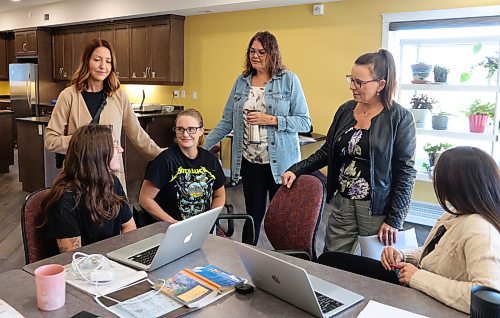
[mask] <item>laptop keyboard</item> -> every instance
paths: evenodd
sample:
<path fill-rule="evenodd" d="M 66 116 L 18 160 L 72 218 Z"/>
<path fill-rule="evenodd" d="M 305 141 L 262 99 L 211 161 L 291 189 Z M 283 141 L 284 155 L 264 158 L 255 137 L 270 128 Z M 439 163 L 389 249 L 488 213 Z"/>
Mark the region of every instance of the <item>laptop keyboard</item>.
<path fill-rule="evenodd" d="M 340 302 L 327 296 L 315 291 L 315 294 L 319 304 L 321 308 L 322 313 L 327 313 L 333 310 L 338 307 L 342 306 L 344 304 Z"/>
<path fill-rule="evenodd" d="M 146 265 L 150 265 L 159 247 L 159 245 L 139 253 L 128 258 L 131 260 Z"/>

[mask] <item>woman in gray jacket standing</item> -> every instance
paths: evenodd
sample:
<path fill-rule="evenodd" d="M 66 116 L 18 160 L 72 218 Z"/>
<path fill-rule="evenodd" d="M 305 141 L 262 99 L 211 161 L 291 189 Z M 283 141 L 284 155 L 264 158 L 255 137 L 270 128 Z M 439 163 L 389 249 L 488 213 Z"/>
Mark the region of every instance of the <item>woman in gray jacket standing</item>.
<path fill-rule="evenodd" d="M 306 100 L 298 77 L 286 69 L 282 62 L 277 40 L 270 32 L 257 32 L 249 42 L 246 52 L 246 63 L 244 72 L 237 78 L 224 108 L 222 119 L 206 138 L 205 148 L 210 149 L 232 131 L 234 135 L 232 143 L 232 180 L 237 181 L 241 175 L 247 213 L 253 217 L 255 226 L 255 241 L 250 240 L 250 224 L 246 222 L 243 231 L 243 243 L 257 244 L 262 220 L 265 213 L 267 195 L 270 201 L 280 186 L 282 173 L 291 165 L 300 160 L 298 132 L 309 132 L 311 124 Z"/>
<path fill-rule="evenodd" d="M 350 75 L 345 76 L 354 98 L 341 106 L 335 115 L 327 136 L 327 140 L 321 148 L 308 158 L 292 166 L 282 176 L 283 184 L 290 187 L 297 176 L 328 166 L 327 187 L 327 200 L 333 199 L 333 211 L 329 218 L 325 240 L 325 251 L 356 253 L 357 236 L 378 235 L 380 241 L 389 246 L 395 242 L 397 231 L 401 229 L 409 207 L 416 171 L 413 166 L 416 142 L 415 125 L 411 113 L 393 100 L 396 87 L 395 63 L 390 52 L 382 49 L 377 52 L 364 54 L 356 60 Z"/>

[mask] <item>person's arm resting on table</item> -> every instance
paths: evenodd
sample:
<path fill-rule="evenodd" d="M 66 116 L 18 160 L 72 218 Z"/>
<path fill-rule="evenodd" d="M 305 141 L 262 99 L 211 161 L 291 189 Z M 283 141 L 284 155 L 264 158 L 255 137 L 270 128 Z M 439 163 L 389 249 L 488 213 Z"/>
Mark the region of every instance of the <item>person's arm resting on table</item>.
<path fill-rule="evenodd" d="M 56 240 L 60 252 L 62 253 L 74 250 L 81 247 L 81 236 L 76 236 L 78 237 L 65 238 Z"/>
<path fill-rule="evenodd" d="M 148 180 L 144 180 L 140 191 L 139 200 L 139 204 L 147 211 L 157 219 L 171 223 L 179 222 L 171 217 L 167 212 L 162 209 L 154 199 L 160 190 L 155 184 Z"/>

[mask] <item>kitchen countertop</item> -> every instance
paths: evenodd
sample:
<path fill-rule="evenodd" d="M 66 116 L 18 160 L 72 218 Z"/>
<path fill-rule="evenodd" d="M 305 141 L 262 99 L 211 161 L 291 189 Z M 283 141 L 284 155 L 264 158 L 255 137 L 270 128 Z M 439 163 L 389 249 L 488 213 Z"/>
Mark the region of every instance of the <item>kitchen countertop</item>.
<path fill-rule="evenodd" d="M 42 116 L 38 117 L 28 117 L 16 118 L 16 120 L 26 122 L 30 122 L 38 124 L 48 124 L 50 117 L 48 116 Z"/>

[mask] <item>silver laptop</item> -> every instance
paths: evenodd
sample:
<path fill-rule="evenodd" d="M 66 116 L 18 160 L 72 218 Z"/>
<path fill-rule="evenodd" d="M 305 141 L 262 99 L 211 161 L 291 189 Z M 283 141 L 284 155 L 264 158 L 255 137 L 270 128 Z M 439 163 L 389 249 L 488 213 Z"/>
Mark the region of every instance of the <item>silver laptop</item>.
<path fill-rule="evenodd" d="M 108 253 L 106 254 L 109 258 L 132 267 L 147 271 L 152 271 L 181 257 L 200 248 L 204 243 L 210 231 L 222 209 L 221 206 L 168 226 L 166 234 L 160 233 Z"/>
<path fill-rule="evenodd" d="M 304 269 L 244 244 L 234 242 L 238 253 L 255 286 L 317 317 L 331 317 L 350 307 L 364 299 L 364 297 L 333 284 L 308 274 Z"/>

